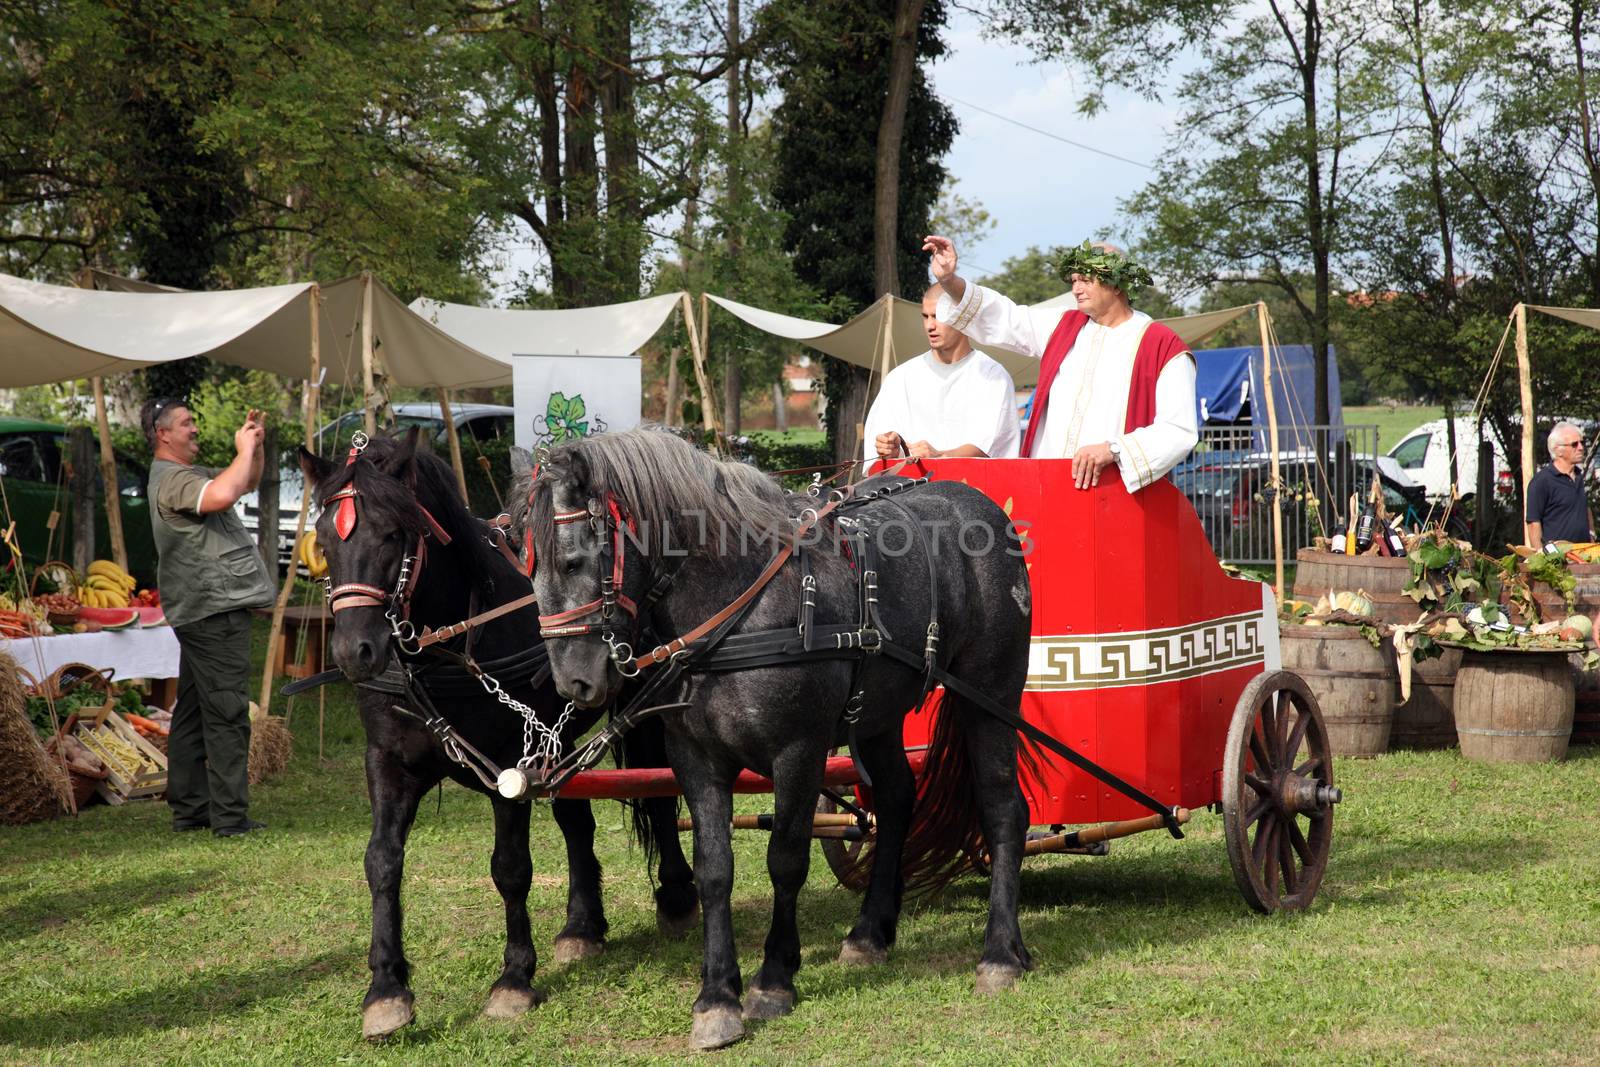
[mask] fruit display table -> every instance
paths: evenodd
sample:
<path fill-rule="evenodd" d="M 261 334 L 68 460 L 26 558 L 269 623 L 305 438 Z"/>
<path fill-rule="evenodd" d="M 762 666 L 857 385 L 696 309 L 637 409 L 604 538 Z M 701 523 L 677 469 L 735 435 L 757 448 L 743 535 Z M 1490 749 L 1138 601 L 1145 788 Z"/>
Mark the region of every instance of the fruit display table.
<path fill-rule="evenodd" d="M 63 664 L 75 662 L 114 669 L 116 679 L 174 679 L 179 671 L 179 644 L 171 626 L 154 627 L 30 638 L 0 640 L 0 649 L 10 654 L 19 665 L 37 678 L 44 678 Z"/>

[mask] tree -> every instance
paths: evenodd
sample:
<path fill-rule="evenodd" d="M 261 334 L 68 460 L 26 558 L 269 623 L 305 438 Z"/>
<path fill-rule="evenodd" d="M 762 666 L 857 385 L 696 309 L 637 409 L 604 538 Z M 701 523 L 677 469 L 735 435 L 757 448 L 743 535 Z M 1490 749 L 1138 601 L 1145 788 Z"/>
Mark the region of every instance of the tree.
<path fill-rule="evenodd" d="M 946 174 L 939 161 L 952 142 L 957 123 L 931 90 L 921 66 L 912 66 L 906 80 L 905 115 L 898 155 L 892 257 L 876 241 L 880 214 L 863 211 L 863 204 L 879 204 L 880 146 L 890 144 L 885 124 L 894 40 L 907 41 L 899 0 L 876 0 L 854 5 L 816 5 L 797 0 L 775 0 L 762 14 L 773 33 L 775 82 L 783 97 L 772 118 L 777 149 L 776 203 L 790 215 L 784 241 L 794 256 L 796 273 L 839 318 L 857 314 L 880 296 L 892 261 L 896 295 L 917 298 L 924 285 L 926 266 L 920 247 Z M 854 458 L 858 449 L 857 426 L 864 419 L 868 374 L 832 358 L 824 360 L 828 428 L 837 458 Z M 942 55 L 943 0 L 928 0 L 916 29 L 914 58 L 923 65 Z"/>

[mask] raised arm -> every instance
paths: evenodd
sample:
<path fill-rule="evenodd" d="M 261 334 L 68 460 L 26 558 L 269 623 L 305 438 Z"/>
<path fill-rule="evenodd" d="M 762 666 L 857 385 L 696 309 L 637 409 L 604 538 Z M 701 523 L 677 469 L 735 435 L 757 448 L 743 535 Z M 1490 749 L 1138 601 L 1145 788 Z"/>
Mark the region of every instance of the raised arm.
<path fill-rule="evenodd" d="M 244 423 L 235 435 L 236 455 L 232 462 L 206 485 L 201 495 L 198 511 L 203 514 L 217 512 L 233 506 L 241 496 L 255 488 L 260 479 L 263 461 L 261 412 L 252 410 Z"/>
<path fill-rule="evenodd" d="M 1036 358 L 1042 357 L 1046 345 L 1061 316 L 1060 310 L 1037 315 L 998 292 L 965 280 L 957 273 L 958 257 L 953 243 L 946 237 L 930 235 L 925 237 L 924 250 L 931 253 L 930 267 L 943 293 L 939 302 L 938 319 L 964 334 L 977 346 L 1003 349 Z"/>

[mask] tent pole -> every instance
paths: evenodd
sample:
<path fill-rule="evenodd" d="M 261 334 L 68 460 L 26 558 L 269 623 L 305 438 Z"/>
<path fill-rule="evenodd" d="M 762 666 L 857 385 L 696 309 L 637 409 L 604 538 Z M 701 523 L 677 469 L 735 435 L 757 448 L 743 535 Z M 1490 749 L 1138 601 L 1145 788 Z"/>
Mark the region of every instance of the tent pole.
<path fill-rule="evenodd" d="M 1273 541 L 1275 568 L 1274 590 L 1280 607 L 1284 600 L 1285 565 L 1283 543 L 1282 489 L 1280 477 L 1279 432 L 1272 372 L 1272 350 L 1269 340 L 1269 311 L 1264 301 L 1258 301 L 1257 314 L 1263 357 L 1263 386 L 1268 421 L 1271 481 L 1273 489 Z"/>
<path fill-rule="evenodd" d="M 313 486 L 302 483 L 301 502 L 288 572 L 281 586 L 273 608 L 258 703 L 264 718 L 270 709 L 273 677 L 277 651 L 283 639 L 282 629 L 286 608 L 296 582 L 298 547 L 305 533 Z M 309 373 L 303 389 L 302 406 L 305 425 L 305 447 L 314 452 L 317 384 L 320 377 L 320 348 L 319 321 L 320 287 L 313 282 L 309 291 Z M 267 458 L 276 463 L 275 456 Z"/>
<path fill-rule="evenodd" d="M 681 309 L 689 339 L 702 405 L 702 420 L 705 431 L 713 436 L 713 448 L 720 450 L 720 429 L 710 390 L 706 366 L 706 354 L 699 331 L 691 298 L 685 291 L 681 296 Z"/>
<path fill-rule="evenodd" d="M 451 462 L 464 503 L 468 496 L 458 432 L 453 417 L 449 399 L 449 390 L 439 386 L 438 392 L 441 409 L 441 415 L 445 425 Z"/>
<path fill-rule="evenodd" d="M 97 376 L 91 379 L 95 404 L 99 438 L 102 475 L 112 558 L 125 572 L 128 567 L 128 559 L 120 509 L 120 495 L 112 446 L 102 378 Z"/>
<path fill-rule="evenodd" d="M 369 437 L 376 433 L 376 416 L 373 405 L 375 393 L 374 384 L 374 354 L 372 334 L 372 276 L 370 272 L 363 272 L 361 277 L 362 297 L 361 324 L 362 343 L 361 348 L 364 394 L 364 428 Z"/>
<path fill-rule="evenodd" d="M 1526 304 L 1519 302 L 1514 310 L 1516 328 L 1515 345 L 1518 365 L 1522 418 L 1522 437 L 1521 444 L 1523 504 L 1525 518 L 1528 487 L 1534 474 L 1534 405 L 1531 380 L 1531 369 L 1527 338 Z M 1524 522 L 1524 543 L 1536 549 L 1543 546 L 1532 545 L 1529 539 L 1530 530 Z"/>

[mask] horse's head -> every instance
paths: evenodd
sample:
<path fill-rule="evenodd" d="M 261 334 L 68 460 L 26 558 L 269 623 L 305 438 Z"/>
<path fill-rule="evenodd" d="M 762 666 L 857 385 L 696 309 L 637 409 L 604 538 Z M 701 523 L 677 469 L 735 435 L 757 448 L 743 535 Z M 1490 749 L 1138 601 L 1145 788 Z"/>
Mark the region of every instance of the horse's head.
<path fill-rule="evenodd" d="M 388 664 L 392 637 L 416 577 L 418 547 L 430 531 L 430 518 L 415 495 L 417 431 L 414 427 L 400 437 L 372 437 L 364 446 L 354 445 L 343 462 L 330 462 L 300 448 L 300 464 L 321 510 L 316 526 L 317 541 L 326 556 L 334 622 L 330 646 L 334 660 L 351 681 L 363 681 L 381 674 Z"/>
<path fill-rule="evenodd" d="M 610 702 L 620 688 L 639 632 L 638 607 L 646 580 L 646 563 L 627 512 L 607 487 L 595 484 L 579 442 L 552 448 L 536 464 L 527 451 L 513 448 L 512 535 L 524 548 L 541 612 L 540 625 L 558 692 L 581 708 L 595 708 Z"/>

